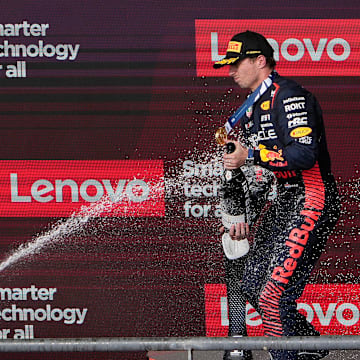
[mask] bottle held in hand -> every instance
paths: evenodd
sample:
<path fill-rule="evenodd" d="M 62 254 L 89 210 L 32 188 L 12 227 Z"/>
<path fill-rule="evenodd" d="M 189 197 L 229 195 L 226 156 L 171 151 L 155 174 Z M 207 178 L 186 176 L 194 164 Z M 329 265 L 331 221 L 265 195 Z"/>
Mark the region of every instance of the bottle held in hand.
<path fill-rule="evenodd" d="M 247 239 L 237 240 L 232 240 L 228 232 L 232 225 L 239 223 L 245 223 L 248 221 L 247 216 L 247 209 L 249 206 L 249 187 L 245 176 L 240 167 L 233 170 L 224 169 L 220 191 L 220 205 L 222 213 L 222 223 L 225 227 L 225 231 L 222 237 L 222 242 L 225 254 L 230 259 L 235 259 L 245 255 L 249 250 L 249 244 Z M 235 150 L 235 144 L 230 142 L 226 144 L 226 150 L 229 154 Z"/>

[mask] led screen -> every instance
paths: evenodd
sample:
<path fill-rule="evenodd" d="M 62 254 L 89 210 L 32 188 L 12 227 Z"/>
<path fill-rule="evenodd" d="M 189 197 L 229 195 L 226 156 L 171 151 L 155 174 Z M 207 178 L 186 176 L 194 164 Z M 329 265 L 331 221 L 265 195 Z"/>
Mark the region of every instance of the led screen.
<path fill-rule="evenodd" d="M 359 5 L 343 6 L 334 1 L 322 1 L 307 5 L 297 1 L 265 7 L 251 1 L 229 1 L 226 6 L 213 0 L 196 6 L 190 1 L 173 2 L 103 1 L 72 2 L 66 1 L 9 2 L 0 14 L 0 119 L 1 123 L 0 214 L 0 297 L 1 338 L 35 338 L 145 336 L 225 336 L 227 327 L 223 256 L 218 228 L 220 213 L 218 203 L 222 150 L 215 144 L 214 133 L 244 101 L 247 93 L 236 86 L 225 70 L 214 71 L 211 64 L 225 54 L 227 43 L 233 34 L 249 29 L 263 33 L 274 46 L 280 74 L 293 78 L 315 94 L 323 109 L 329 150 L 342 201 L 341 217 L 299 303 L 302 310 L 323 334 L 358 334 L 359 321 L 358 280 L 359 195 L 358 152 L 360 98 L 359 75 Z M 74 353 L 66 356 L 77 359 L 143 359 L 145 354 Z M 258 316 L 248 307 L 248 323 L 254 334 L 261 334 Z M 4 354 L 4 359 L 47 359 L 48 354 Z M 331 293 L 330 297 L 314 296 L 320 291 Z M 52 359 L 63 358 L 64 354 L 53 354 Z"/>

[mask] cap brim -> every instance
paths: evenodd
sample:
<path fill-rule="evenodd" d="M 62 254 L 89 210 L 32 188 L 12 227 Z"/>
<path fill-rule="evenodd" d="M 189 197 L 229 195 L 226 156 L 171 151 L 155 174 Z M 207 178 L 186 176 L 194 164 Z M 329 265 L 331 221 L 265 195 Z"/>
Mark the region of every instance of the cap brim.
<path fill-rule="evenodd" d="M 230 65 L 235 63 L 240 59 L 239 55 L 238 57 L 226 58 L 223 59 L 214 63 L 213 66 L 216 69 L 222 67 L 226 65 Z"/>

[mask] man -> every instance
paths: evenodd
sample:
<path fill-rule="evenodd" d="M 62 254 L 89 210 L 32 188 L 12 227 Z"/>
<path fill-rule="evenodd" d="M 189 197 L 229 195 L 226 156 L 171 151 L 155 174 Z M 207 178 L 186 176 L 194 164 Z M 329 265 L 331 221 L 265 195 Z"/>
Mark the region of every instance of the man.
<path fill-rule="evenodd" d="M 230 323 L 234 324 L 229 335 L 246 335 L 244 320 L 240 323 L 234 316 L 243 319 L 236 307 L 236 297 L 239 304 L 247 300 L 257 309 L 261 316 L 266 336 L 310 336 L 319 334 L 296 309 L 296 300 L 301 296 L 310 274 L 325 247 L 327 239 L 339 216 L 339 200 L 334 178 L 331 173 L 330 157 L 327 148 L 321 109 L 315 97 L 309 92 L 293 81 L 282 77 L 274 71 L 276 63 L 273 57 L 273 50 L 267 40 L 258 33 L 247 31 L 236 35 L 230 40 L 225 59 L 215 63 L 214 68 L 229 66 L 229 74 L 240 87 L 249 89 L 253 92 L 259 92 L 260 96 L 241 119 L 242 143 L 235 141 L 236 148 L 234 152 L 223 156 L 224 167 L 230 170 L 235 169 L 247 163 L 253 163 L 272 171 L 278 180 L 277 197 L 263 217 L 256 232 L 252 249 L 244 260 L 227 266 L 227 286 L 233 300 L 229 307 Z M 328 354 L 326 350 L 312 352 L 271 350 L 270 355 L 273 360 L 303 360 L 320 359 Z M 248 234 L 247 226 L 238 224 L 229 231 L 233 239 L 242 239 Z M 225 352 L 224 359 L 252 359 L 251 352 Z"/>

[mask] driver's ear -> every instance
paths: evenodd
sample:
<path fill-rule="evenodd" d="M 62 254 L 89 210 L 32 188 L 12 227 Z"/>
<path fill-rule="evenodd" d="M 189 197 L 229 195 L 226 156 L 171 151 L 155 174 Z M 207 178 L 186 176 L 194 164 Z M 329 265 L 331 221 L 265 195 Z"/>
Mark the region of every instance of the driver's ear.
<path fill-rule="evenodd" d="M 266 65 L 266 57 L 263 55 L 259 55 L 256 60 L 257 60 L 257 65 L 258 63 L 259 68 L 264 68 Z"/>

